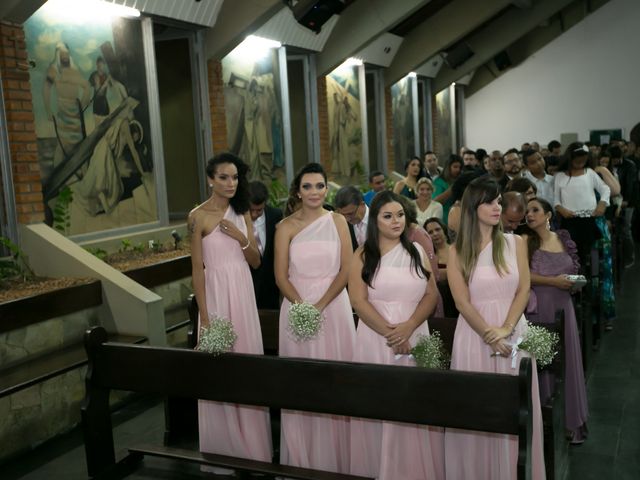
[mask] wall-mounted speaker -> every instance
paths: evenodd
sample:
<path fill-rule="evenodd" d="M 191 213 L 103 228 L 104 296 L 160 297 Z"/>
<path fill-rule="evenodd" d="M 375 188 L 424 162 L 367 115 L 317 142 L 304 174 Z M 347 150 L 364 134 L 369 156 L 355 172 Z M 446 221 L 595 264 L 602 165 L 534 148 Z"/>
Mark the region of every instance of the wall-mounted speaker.
<path fill-rule="evenodd" d="M 335 14 L 339 14 L 345 7 L 343 0 L 300 0 L 291 7 L 295 19 L 303 26 L 317 33 L 321 31 L 322 26 Z"/>
<path fill-rule="evenodd" d="M 443 55 L 445 64 L 451 68 L 455 69 L 460 66 L 475 54 L 471 49 L 468 44 L 463 42 L 456 45 L 445 52 L 445 55 Z"/>
<path fill-rule="evenodd" d="M 494 57 L 494 62 L 496 67 L 499 71 L 503 71 L 508 68 L 512 66 L 512 62 L 507 52 L 506 51 L 502 51 Z"/>

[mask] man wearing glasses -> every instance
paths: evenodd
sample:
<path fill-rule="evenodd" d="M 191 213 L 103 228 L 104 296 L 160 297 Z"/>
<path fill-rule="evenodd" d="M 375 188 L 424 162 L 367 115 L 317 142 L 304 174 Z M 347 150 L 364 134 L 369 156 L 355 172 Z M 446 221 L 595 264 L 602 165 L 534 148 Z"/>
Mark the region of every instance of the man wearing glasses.
<path fill-rule="evenodd" d="M 365 202 L 362 194 L 355 186 L 344 186 L 337 191 L 334 202 L 336 212 L 342 214 L 348 222 L 353 248 L 354 250 L 365 242 L 369 213 L 369 209 Z"/>

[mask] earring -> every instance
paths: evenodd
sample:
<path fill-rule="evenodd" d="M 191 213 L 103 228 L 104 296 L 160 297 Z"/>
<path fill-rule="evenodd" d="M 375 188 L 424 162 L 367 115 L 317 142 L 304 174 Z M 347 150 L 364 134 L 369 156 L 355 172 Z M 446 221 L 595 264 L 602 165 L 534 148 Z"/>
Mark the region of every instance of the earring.
<path fill-rule="evenodd" d="M 549 230 L 551 229 L 550 224 L 550 222 L 548 218 L 547 217 L 546 224 L 546 229 Z"/>
<path fill-rule="evenodd" d="M 211 184 L 209 184 L 209 187 L 211 188 L 214 186 Z"/>

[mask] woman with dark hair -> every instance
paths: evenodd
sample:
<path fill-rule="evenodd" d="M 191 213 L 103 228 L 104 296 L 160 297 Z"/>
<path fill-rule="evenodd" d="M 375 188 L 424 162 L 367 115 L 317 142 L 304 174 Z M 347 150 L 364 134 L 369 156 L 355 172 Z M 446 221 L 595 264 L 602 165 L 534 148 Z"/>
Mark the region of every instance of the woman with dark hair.
<path fill-rule="evenodd" d="M 452 194 L 451 187 L 462 171 L 463 161 L 459 155 L 452 154 L 444 169 L 444 173 L 433 182 L 434 188 L 433 199 L 443 205 L 443 222 L 448 225 L 448 220 L 449 210 L 455 201 L 451 199 Z"/>
<path fill-rule="evenodd" d="M 346 361 L 352 360 L 355 337 L 355 330 L 349 298 L 345 289 L 352 251 L 349 229 L 343 215 L 327 211 L 323 206 L 327 192 L 327 178 L 321 164 L 311 163 L 302 167 L 292 183 L 291 192 L 300 207 L 279 223 L 275 237 L 275 260 L 274 267 L 276 282 L 284 298 L 280 311 L 279 334 L 279 356 Z M 349 419 L 344 417 L 289 411 L 283 411 L 281 422 L 281 463 L 306 468 L 345 473 L 349 472 Z M 307 302 L 315 306 L 323 318 L 323 326 L 317 337 L 306 341 L 296 342 L 288 331 L 290 304 Z"/>
<path fill-rule="evenodd" d="M 576 243 L 581 263 L 584 265 L 593 245 L 602 236 L 595 222 L 595 218 L 603 216 L 610 200 L 610 189 L 603 181 L 587 164 L 589 157 L 589 148 L 580 142 L 573 142 L 567 148 L 564 158 L 554 179 L 554 193 L 555 209 L 561 218 L 560 226 L 568 231 Z M 599 201 L 596 196 L 596 190 L 600 196 Z"/>
<path fill-rule="evenodd" d="M 570 292 L 574 284 L 566 276 L 579 273 L 579 263 L 575 244 L 566 230 L 551 231 L 550 224 L 553 213 L 552 205 L 542 199 L 533 199 L 528 202 L 526 218 L 530 233 L 522 238 L 527 242 L 531 274 L 531 297 L 529 303 L 529 312 L 537 314 L 539 323 L 554 324 L 556 310 L 560 309 L 564 310 L 564 344 L 565 366 L 564 382 L 565 414 L 565 427 L 571 436 L 571 444 L 583 444 L 587 432 L 586 423 L 588 412 L 586 390 L 580 342 L 574 308 Z M 552 373 L 546 371 L 541 373 L 539 380 L 541 403 L 546 404 L 554 389 L 555 378 Z"/>
<path fill-rule="evenodd" d="M 512 368 L 512 343 L 522 336 L 526 327 L 523 313 L 529 297 L 529 271 L 525 244 L 518 235 L 504 235 L 501 225 L 501 197 L 498 183 L 487 175 L 476 179 L 469 184 L 462 198 L 460 227 L 455 244 L 450 250 L 447 275 L 455 303 L 460 313 L 453 342 L 451 369 L 458 370 L 517 375 L 519 361 L 526 352 L 516 351 L 516 366 Z M 499 479 L 515 479 L 518 453 L 518 436 L 447 429 L 445 436 L 446 475 L 451 479 L 474 478 Z M 532 413 L 533 421 L 532 456 L 532 479 L 542 479 L 545 473 L 542 443 L 542 425 L 537 376 L 534 362 L 532 384 Z"/>
<path fill-rule="evenodd" d="M 199 311 L 199 329 L 207 326 L 211 317 L 223 317 L 231 321 L 238 336 L 233 351 L 239 353 L 263 354 L 261 330 L 249 265 L 256 269 L 260 264 L 260 255 L 255 241 L 249 209 L 249 188 L 246 176 L 248 168 L 244 162 L 231 153 L 222 153 L 209 160 L 206 169 L 211 195 L 209 199 L 190 212 L 188 221 L 191 243 L 192 280 Z M 198 405 L 200 451 L 263 461 L 271 461 L 272 453 L 268 412 L 265 408 L 233 406 L 229 404 L 199 400 Z"/>
<path fill-rule="evenodd" d="M 420 335 L 429 335 L 426 319 L 434 310 L 437 299 L 435 282 L 423 249 L 417 244 L 409 241 L 405 210 L 400 196 L 392 192 L 384 191 L 377 194 L 371 204 L 366 241 L 354 254 L 349 275 L 349 295 L 354 309 L 359 316 L 354 361 L 390 365 L 415 366 L 415 361 L 408 355 Z M 414 479 L 444 479 L 442 435 L 438 429 L 424 426 L 351 418 L 351 473 L 383 480 Z"/>
<path fill-rule="evenodd" d="M 436 255 L 438 272 L 437 281 L 437 287 L 442 299 L 443 311 L 444 316 L 451 318 L 457 317 L 459 313 L 455 306 L 455 302 L 453 299 L 447 278 L 447 266 L 449 254 L 449 245 L 447 228 L 441 220 L 435 216 L 426 220 L 424 224 L 424 228 L 432 240 Z"/>
<path fill-rule="evenodd" d="M 421 174 L 422 163 L 418 157 L 414 157 L 405 163 L 405 171 L 406 175 L 404 179 L 396 182 L 393 191 L 412 200 L 416 200 L 416 188 L 417 182 Z"/>

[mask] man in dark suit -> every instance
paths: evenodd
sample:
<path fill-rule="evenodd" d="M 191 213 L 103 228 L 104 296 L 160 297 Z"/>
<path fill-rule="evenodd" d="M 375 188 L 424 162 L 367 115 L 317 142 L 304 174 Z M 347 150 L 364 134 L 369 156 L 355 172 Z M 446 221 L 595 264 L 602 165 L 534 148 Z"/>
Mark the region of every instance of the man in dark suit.
<path fill-rule="evenodd" d="M 253 224 L 254 233 L 261 256 L 261 265 L 256 269 L 251 269 L 257 305 L 259 309 L 280 309 L 280 293 L 275 281 L 274 270 L 274 240 L 276 224 L 283 218 L 281 210 L 267 205 L 268 191 L 265 185 L 259 181 L 252 181 L 250 185 L 250 213 Z"/>

